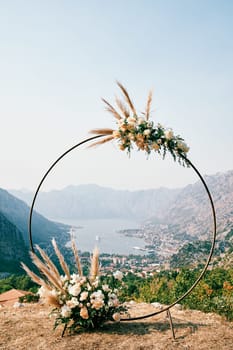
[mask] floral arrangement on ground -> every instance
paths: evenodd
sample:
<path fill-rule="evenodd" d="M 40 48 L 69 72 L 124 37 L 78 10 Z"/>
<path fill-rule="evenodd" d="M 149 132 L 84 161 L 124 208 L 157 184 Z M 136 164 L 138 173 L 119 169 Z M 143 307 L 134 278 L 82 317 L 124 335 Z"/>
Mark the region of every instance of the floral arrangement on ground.
<path fill-rule="evenodd" d="M 38 276 L 23 263 L 22 266 L 31 279 L 40 286 L 38 293 L 40 297 L 45 303 L 54 307 L 51 314 L 55 315 L 55 321 L 54 328 L 61 324 L 65 325 L 64 331 L 67 327 L 71 331 L 76 331 L 81 328 L 86 329 L 92 329 L 101 327 L 106 321 L 115 321 L 119 322 L 123 314 L 127 315 L 127 309 L 124 305 L 120 303 L 120 292 L 123 284 L 122 280 L 123 276 L 122 272 L 118 271 L 110 275 L 101 275 L 99 265 L 99 253 L 97 248 L 94 249 L 91 261 L 90 273 L 89 276 L 84 276 L 74 239 L 72 237 L 71 244 L 75 259 L 78 272 L 71 274 L 63 256 L 60 251 L 54 239 L 52 240 L 52 244 L 64 274 L 60 275 L 58 269 L 48 256 L 43 249 L 36 245 L 36 249 L 40 252 L 41 260 L 35 253 L 31 252 L 33 262 L 42 274 L 43 278 Z"/>
<path fill-rule="evenodd" d="M 93 134 L 106 136 L 101 140 L 93 143 L 91 146 L 99 145 L 115 139 L 117 139 L 120 150 L 126 150 L 130 154 L 134 144 L 137 146 L 138 150 L 144 150 L 148 155 L 153 151 L 154 151 L 162 155 L 164 159 L 168 151 L 171 154 L 174 160 L 177 161 L 184 166 L 189 166 L 189 163 L 186 157 L 189 148 L 182 137 L 174 134 L 173 130 L 170 128 L 166 128 L 159 123 L 156 126 L 153 121 L 149 120 L 151 112 L 152 93 L 149 92 L 145 111 L 139 116 L 127 91 L 121 83 L 117 82 L 117 83 L 121 90 L 126 104 L 118 98 L 116 98 L 116 103 L 118 110 L 113 107 L 110 103 L 103 99 L 108 111 L 117 119 L 117 130 L 109 129 L 96 129 L 89 131 Z"/>

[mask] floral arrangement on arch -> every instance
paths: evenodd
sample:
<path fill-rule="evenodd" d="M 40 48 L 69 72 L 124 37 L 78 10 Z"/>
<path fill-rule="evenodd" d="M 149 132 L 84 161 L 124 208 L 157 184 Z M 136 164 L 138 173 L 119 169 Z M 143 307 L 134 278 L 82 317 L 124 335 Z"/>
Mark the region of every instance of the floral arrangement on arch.
<path fill-rule="evenodd" d="M 152 94 L 150 90 L 148 97 L 145 111 L 139 116 L 127 91 L 121 83 L 117 82 L 117 83 L 121 90 L 126 104 L 118 98 L 116 98 L 116 103 L 118 110 L 114 108 L 111 104 L 104 99 L 103 100 L 106 105 L 106 109 L 117 119 L 117 129 L 95 129 L 90 131 L 90 133 L 98 135 L 106 135 L 105 139 L 93 143 L 91 146 L 99 145 L 112 140 L 116 139 L 118 142 L 120 150 L 127 150 L 130 155 L 134 143 L 139 150 L 143 150 L 148 154 L 154 151 L 165 157 L 167 151 L 171 154 L 174 160 L 178 159 L 178 162 L 185 166 L 185 165 L 189 166 L 186 156 L 189 149 L 183 138 L 178 135 L 174 135 L 172 128 L 166 128 L 160 124 L 155 125 L 153 121 L 149 120 L 152 98 Z"/>
<path fill-rule="evenodd" d="M 54 307 L 51 313 L 55 315 L 55 321 L 54 328 L 61 324 L 65 325 L 63 332 L 68 328 L 71 331 L 76 331 L 81 328 L 88 329 L 92 329 L 100 327 L 107 321 L 120 321 L 122 314 L 127 312 L 127 308 L 120 303 L 119 298 L 119 294 L 123 283 L 122 281 L 123 275 L 119 270 L 110 275 L 105 275 L 101 276 L 99 270 L 99 253 L 97 248 L 94 249 L 91 264 L 89 276 L 84 276 L 74 239 L 72 238 L 71 243 L 76 263 L 77 273 L 70 274 L 69 268 L 54 239 L 52 240 L 52 244 L 63 271 L 65 275 L 60 275 L 59 271 L 43 249 L 36 245 L 36 249 L 40 252 L 41 260 L 35 253 L 31 252 L 31 256 L 34 263 L 42 274 L 43 278 L 38 276 L 23 263 L 21 263 L 23 268 L 33 281 L 40 286 L 38 293 L 44 302 L 49 305 Z"/>

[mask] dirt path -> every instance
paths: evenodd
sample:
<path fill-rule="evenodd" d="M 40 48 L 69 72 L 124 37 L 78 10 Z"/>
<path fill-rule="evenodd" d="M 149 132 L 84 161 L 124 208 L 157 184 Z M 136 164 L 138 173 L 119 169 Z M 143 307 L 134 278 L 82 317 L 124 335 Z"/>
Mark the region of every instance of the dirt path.
<path fill-rule="evenodd" d="M 48 317 L 48 308 L 38 305 L 28 305 L 24 307 L 16 309 L 12 307 L 4 308 L 0 309 L 0 350 L 39 350 L 46 349 L 50 350 L 71 349 L 109 350 L 122 349 L 131 350 L 154 349 L 163 350 L 167 349 L 171 350 L 175 349 L 182 350 L 196 349 L 221 350 L 229 350 L 233 349 L 233 323 L 226 322 L 219 316 L 212 314 L 205 314 L 198 311 L 186 311 L 171 309 L 172 316 L 177 340 L 173 340 L 168 320 L 167 319 L 165 313 L 146 319 L 139 321 L 131 321 L 127 322 L 106 324 L 100 331 L 79 334 L 70 336 L 68 334 L 61 338 L 62 327 L 53 332 L 53 324 L 54 320 Z M 139 304 L 132 311 L 132 315 L 140 315 L 154 311 L 153 306 L 145 304 Z"/>

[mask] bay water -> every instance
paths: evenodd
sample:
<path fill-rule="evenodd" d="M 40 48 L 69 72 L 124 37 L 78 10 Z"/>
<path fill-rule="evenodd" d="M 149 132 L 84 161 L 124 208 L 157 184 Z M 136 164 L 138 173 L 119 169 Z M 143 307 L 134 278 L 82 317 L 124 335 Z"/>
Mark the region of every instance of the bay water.
<path fill-rule="evenodd" d="M 140 225 L 138 222 L 130 220 L 120 219 L 93 219 L 89 220 L 59 219 L 55 220 L 71 226 L 73 231 L 78 249 L 83 252 L 85 251 L 92 252 L 94 247 L 97 245 L 101 253 L 117 254 L 128 255 L 132 254 L 137 255 L 143 255 L 146 253 L 134 248 L 135 247 L 144 248 L 145 242 L 142 238 L 127 236 L 122 233 L 117 232 L 121 230 L 134 229 L 139 229 Z"/>

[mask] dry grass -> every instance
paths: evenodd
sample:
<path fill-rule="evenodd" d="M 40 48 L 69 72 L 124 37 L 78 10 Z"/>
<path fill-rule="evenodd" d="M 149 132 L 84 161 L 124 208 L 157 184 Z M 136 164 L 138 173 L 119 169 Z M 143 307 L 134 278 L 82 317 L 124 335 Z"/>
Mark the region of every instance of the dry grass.
<path fill-rule="evenodd" d="M 198 349 L 219 350 L 228 350 L 232 349 L 233 339 L 233 323 L 225 322 L 219 316 L 212 314 L 204 314 L 198 311 L 180 311 L 173 309 L 171 311 L 175 328 L 176 340 L 173 341 L 168 321 L 163 313 L 148 319 L 137 321 L 123 322 L 119 324 L 112 323 L 106 324 L 102 330 L 88 333 L 82 332 L 73 336 L 66 335 L 61 339 L 61 334 L 62 328 L 53 331 L 53 319 L 48 317 L 48 308 L 41 305 L 28 305 L 22 308 L 16 309 L 10 307 L 0 309 L 0 350 L 40 350 L 44 349 L 55 350 L 87 349 L 94 350 L 116 349 L 139 350 L 145 349 L 148 350 L 155 349 L 162 350 L 167 349 L 171 350 L 175 349 L 182 350 Z M 134 315 L 140 315 L 154 311 L 152 305 L 140 304 L 130 312 Z"/>

